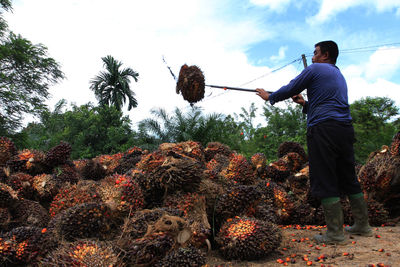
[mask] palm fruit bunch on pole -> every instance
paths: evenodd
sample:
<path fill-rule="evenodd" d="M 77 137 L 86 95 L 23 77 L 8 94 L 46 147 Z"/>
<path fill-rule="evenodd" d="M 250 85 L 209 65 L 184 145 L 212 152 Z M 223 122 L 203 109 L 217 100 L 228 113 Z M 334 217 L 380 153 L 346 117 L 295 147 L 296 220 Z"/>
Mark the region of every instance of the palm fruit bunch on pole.
<path fill-rule="evenodd" d="M 242 217 L 236 217 L 229 219 L 223 224 L 216 238 L 216 241 L 218 245 L 218 250 L 224 259 L 230 260 L 234 259 L 241 260 L 258 260 L 264 258 L 279 247 L 282 239 L 282 234 L 278 226 L 270 222 L 259 220 L 254 218 Z"/>
<path fill-rule="evenodd" d="M 55 250 L 50 253 L 44 258 L 40 260 L 40 266 L 57 266 L 61 267 L 80 266 L 122 266 L 116 253 L 112 245 L 108 243 L 103 241 L 91 240 L 79 240 L 69 243 L 64 243 L 59 247 Z"/>
<path fill-rule="evenodd" d="M 155 264 L 156 267 L 172 267 L 176 266 L 187 267 L 200 267 L 205 266 L 206 262 L 206 257 L 204 252 L 194 247 L 191 246 L 187 247 L 180 247 L 177 249 L 170 252 L 162 259 Z"/>
<path fill-rule="evenodd" d="M 0 139 L 0 166 L 1 168 L 4 167 L 8 160 L 10 160 L 17 152 L 17 150 L 14 144 L 9 138 L 1 136 Z"/>
<path fill-rule="evenodd" d="M 199 67 L 194 65 L 190 66 L 184 64 L 180 70 L 176 88 L 176 92 L 177 94 L 181 93 L 184 99 L 191 104 L 198 102 L 204 98 L 205 86 L 205 79 L 203 73 Z"/>

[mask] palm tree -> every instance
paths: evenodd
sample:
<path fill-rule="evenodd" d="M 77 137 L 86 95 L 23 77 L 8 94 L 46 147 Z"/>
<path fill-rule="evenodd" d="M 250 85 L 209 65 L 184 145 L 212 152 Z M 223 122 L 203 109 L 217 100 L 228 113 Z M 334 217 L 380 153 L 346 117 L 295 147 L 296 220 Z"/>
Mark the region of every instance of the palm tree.
<path fill-rule="evenodd" d="M 221 132 L 223 129 L 221 126 L 224 115 L 222 114 L 214 114 L 204 115 L 198 107 L 193 108 L 185 114 L 178 108 L 176 108 L 172 116 L 167 113 L 163 108 L 151 110 L 153 117 L 140 121 L 139 126 L 143 131 L 154 134 L 160 143 L 165 142 L 181 142 L 190 140 L 197 141 L 205 145 L 206 144 L 217 139 L 221 136 Z"/>
<path fill-rule="evenodd" d="M 137 83 L 139 74 L 130 68 L 127 68 L 120 70 L 122 63 L 114 59 L 112 56 L 108 55 L 108 56 L 102 58 L 106 71 L 102 71 L 95 78 L 91 80 L 91 84 L 90 89 L 94 91 L 95 95 L 98 100 L 100 105 L 113 105 L 119 112 L 127 100 L 128 102 L 128 111 L 135 107 L 137 107 L 137 101 L 135 97 L 135 93 L 130 90 L 130 77 L 132 77 Z"/>

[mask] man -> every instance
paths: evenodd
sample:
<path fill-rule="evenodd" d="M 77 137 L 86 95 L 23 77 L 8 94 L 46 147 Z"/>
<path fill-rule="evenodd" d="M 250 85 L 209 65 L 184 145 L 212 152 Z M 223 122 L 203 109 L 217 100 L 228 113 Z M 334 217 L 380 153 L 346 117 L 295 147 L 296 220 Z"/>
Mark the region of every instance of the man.
<path fill-rule="evenodd" d="M 303 106 L 303 112 L 307 114 L 307 144 L 309 157 L 310 179 L 310 189 L 313 196 L 320 198 L 324 212 L 327 229 L 326 233 L 322 235 L 315 235 L 314 239 L 319 243 L 343 244 L 346 240 L 343 231 L 343 213 L 339 197 L 344 194 L 349 198 L 355 223 L 350 227 L 346 227 L 345 231 L 352 234 L 371 236 L 372 232 L 368 222 L 368 212 L 361 188 L 356 176 L 353 144 L 355 140 L 349 106 L 346 81 L 335 63 L 339 53 L 337 44 L 332 41 L 324 41 L 316 44 L 312 64 L 306 68 L 286 86 L 271 94 L 260 88 L 256 89 L 258 96 L 267 101 L 272 105 L 276 102 L 291 98 L 295 102 Z M 307 88 L 308 102 L 303 99 L 300 93 Z"/>

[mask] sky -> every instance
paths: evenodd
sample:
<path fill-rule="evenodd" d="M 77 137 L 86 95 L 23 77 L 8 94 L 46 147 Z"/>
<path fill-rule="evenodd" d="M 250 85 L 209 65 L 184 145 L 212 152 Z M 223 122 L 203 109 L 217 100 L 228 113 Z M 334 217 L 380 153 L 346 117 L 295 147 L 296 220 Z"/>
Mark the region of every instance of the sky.
<path fill-rule="evenodd" d="M 93 91 L 89 89 L 91 80 L 103 69 L 102 57 L 109 55 L 139 73 L 139 82 L 131 81 L 131 88 L 138 102 L 138 107 L 128 111 L 124 108 L 124 114 L 130 117 L 134 129 L 141 120 L 152 117 L 150 110 L 162 108 L 171 114 L 177 107 L 187 113 L 191 107 L 175 90 L 176 82 L 167 67 L 177 76 L 183 64 L 198 66 L 203 72 L 206 84 L 250 88 L 263 88 L 269 91 L 275 91 L 299 74 L 304 67 L 300 59 L 302 54 L 306 55 L 307 63 L 311 65 L 311 56 L 316 42 L 333 39 L 339 46 L 340 52 L 337 64 L 347 80 L 350 103 L 365 97 L 390 97 L 400 108 L 400 0 L 167 0 L 34 0 L 12 0 L 13 11 L 4 13 L 9 29 L 36 44 L 40 43 L 48 47 L 48 54 L 59 63 L 67 78 L 50 88 L 51 97 L 47 103 L 52 111 L 59 99 L 65 99 L 71 104 L 81 105 L 90 102 L 97 104 Z M 256 122 L 264 125 L 266 120 L 261 116 L 264 101 L 254 93 L 219 89 L 206 87 L 204 99 L 196 104 L 206 114 L 216 113 L 239 114 L 242 108 L 248 109 L 253 102 L 258 109 Z"/>

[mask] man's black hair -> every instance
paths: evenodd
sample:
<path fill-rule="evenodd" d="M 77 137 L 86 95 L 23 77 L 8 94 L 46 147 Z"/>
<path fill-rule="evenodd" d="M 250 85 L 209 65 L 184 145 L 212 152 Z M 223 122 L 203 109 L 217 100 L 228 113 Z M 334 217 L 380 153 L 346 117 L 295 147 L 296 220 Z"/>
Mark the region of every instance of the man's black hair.
<path fill-rule="evenodd" d="M 315 47 L 319 46 L 322 54 L 328 52 L 329 57 L 331 61 L 331 62 L 335 64 L 339 53 L 338 45 L 333 41 L 329 40 L 330 41 L 323 41 L 316 44 L 315 43 Z"/>

